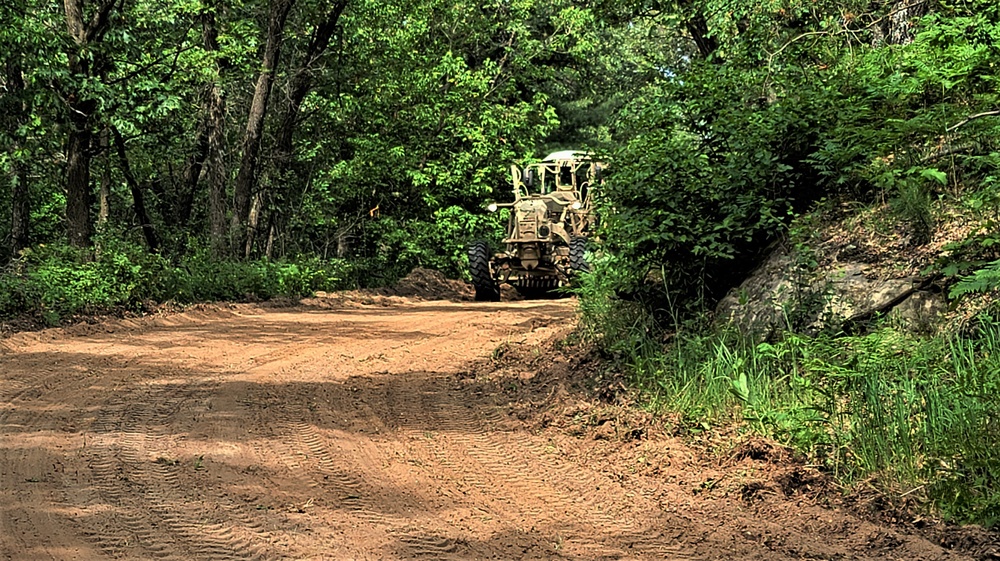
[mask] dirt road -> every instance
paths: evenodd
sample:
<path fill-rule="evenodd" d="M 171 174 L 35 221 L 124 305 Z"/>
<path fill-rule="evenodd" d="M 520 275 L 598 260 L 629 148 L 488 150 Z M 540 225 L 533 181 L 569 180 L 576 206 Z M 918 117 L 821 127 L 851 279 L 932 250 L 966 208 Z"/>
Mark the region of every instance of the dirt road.
<path fill-rule="evenodd" d="M 811 499 L 762 476 L 773 463 L 759 454 L 744 454 L 725 466 L 707 463 L 677 440 L 648 428 L 630 429 L 566 387 L 535 378 L 532 368 L 547 360 L 542 346 L 575 312 L 571 301 L 478 304 L 385 299 L 372 303 L 265 308 L 248 306 L 194 308 L 182 313 L 19 334 L 0 342 L 0 559 L 174 559 L 178 560 L 273 559 L 964 559 L 903 530 L 869 524 L 840 511 L 816 506 Z"/>

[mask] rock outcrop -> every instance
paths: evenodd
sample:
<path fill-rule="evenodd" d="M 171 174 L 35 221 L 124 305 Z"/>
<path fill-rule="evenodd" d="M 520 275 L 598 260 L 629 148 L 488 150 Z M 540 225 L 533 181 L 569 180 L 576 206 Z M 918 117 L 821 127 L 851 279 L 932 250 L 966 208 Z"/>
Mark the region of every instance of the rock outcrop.
<path fill-rule="evenodd" d="M 747 279 L 720 301 L 716 309 L 717 320 L 730 322 L 742 331 L 763 339 L 787 329 L 816 333 L 824 328 L 856 330 L 879 318 L 891 318 L 909 329 L 926 332 L 933 330 L 940 314 L 947 307 L 942 295 L 932 287 L 933 278 L 903 274 L 895 276 L 866 263 L 835 261 L 815 269 L 805 268 L 792 249 L 781 245 Z"/>

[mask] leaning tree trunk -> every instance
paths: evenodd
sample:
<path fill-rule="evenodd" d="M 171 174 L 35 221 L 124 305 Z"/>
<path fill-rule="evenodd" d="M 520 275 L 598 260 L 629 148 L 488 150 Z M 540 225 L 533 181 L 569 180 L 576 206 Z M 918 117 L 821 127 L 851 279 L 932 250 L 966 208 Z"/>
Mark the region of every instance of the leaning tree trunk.
<path fill-rule="evenodd" d="M 879 24 L 872 27 L 873 46 L 892 45 L 904 45 L 913 41 L 914 35 L 914 24 L 916 19 L 925 15 L 929 10 L 929 0 L 896 0 L 888 3 L 889 11 Z"/>
<path fill-rule="evenodd" d="M 702 58 L 707 59 L 716 52 L 718 48 L 718 44 L 709 31 L 706 18 L 700 6 L 690 0 L 679 0 L 676 7 L 679 15 L 698 50 Z M 722 62 L 717 59 L 712 59 L 716 62 Z"/>
<path fill-rule="evenodd" d="M 175 201 L 163 215 L 165 225 L 169 227 L 179 226 L 188 227 L 193 211 L 195 198 L 200 178 L 204 169 L 208 153 L 208 138 L 209 134 L 206 125 L 208 118 L 206 109 L 199 126 L 195 144 L 195 151 L 190 157 L 185 167 L 179 193 L 177 193 Z M 208 106 L 207 100 L 204 106 Z"/>
<path fill-rule="evenodd" d="M 332 5 L 324 18 L 313 30 L 310 41 L 301 63 L 290 75 L 288 87 L 288 102 L 278 131 L 275 154 L 276 164 L 279 174 L 287 172 L 293 159 L 293 137 L 302 103 L 312 87 L 312 71 L 315 64 L 327 49 L 339 22 L 340 18 L 349 0 L 339 0 Z"/>
<path fill-rule="evenodd" d="M 234 213 L 232 223 L 233 250 L 238 251 L 243 248 L 244 229 L 248 223 L 251 207 L 251 199 L 257 183 L 259 171 L 259 158 L 264 121 L 266 116 L 270 93 L 279 57 L 284 28 L 287 16 L 295 0 L 270 0 L 267 37 L 263 56 L 261 72 L 257 80 L 243 141 L 241 162 L 234 189 Z"/>
<path fill-rule="evenodd" d="M 718 45 L 715 39 L 710 35 L 706 20 L 704 16 L 700 14 L 694 14 L 686 19 L 685 26 L 696 45 L 702 57 L 707 59 L 717 51 Z M 714 59 L 717 62 L 722 62 Z"/>
<path fill-rule="evenodd" d="M 159 248 L 159 241 L 146 209 L 143 191 L 131 169 L 127 156 L 124 140 L 119 130 L 115 127 L 111 127 L 111 132 L 113 136 L 121 170 L 133 197 L 133 208 L 149 248 L 153 252 L 157 252 Z"/>
<path fill-rule="evenodd" d="M 309 43 L 299 66 L 289 73 L 287 98 L 287 102 L 277 134 L 274 152 L 274 175 L 279 184 L 284 184 L 294 160 L 293 143 L 294 132 L 298 123 L 301 106 L 306 96 L 312 88 L 312 70 L 316 63 L 326 50 L 337 28 L 341 16 L 349 0 L 338 0 L 329 7 L 324 17 L 313 29 Z M 249 257 L 252 253 L 262 214 L 267 213 L 270 232 L 268 246 L 265 252 L 269 257 L 271 252 L 275 217 L 269 215 L 276 210 L 267 208 L 268 195 L 264 193 L 255 199 L 255 205 L 248 222 L 244 250 L 244 255 Z"/>

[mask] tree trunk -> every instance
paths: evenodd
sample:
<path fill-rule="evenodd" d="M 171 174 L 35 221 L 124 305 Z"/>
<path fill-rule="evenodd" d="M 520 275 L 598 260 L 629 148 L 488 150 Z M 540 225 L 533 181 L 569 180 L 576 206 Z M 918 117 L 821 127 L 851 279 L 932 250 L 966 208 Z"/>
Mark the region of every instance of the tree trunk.
<path fill-rule="evenodd" d="M 275 154 L 279 177 L 288 170 L 293 158 L 293 136 L 302 102 L 312 88 L 312 67 L 328 47 L 348 0 L 339 0 L 332 5 L 324 18 L 313 30 L 308 48 L 299 67 L 291 73 L 288 86 L 288 103 L 278 133 Z"/>
<path fill-rule="evenodd" d="M 312 68 L 328 47 L 344 10 L 349 0 L 339 0 L 330 7 L 322 20 L 313 29 L 309 43 L 299 66 L 291 72 L 288 82 L 287 104 L 278 130 L 274 153 L 274 176 L 278 185 L 284 185 L 294 160 L 294 135 L 302 103 L 312 87 Z M 248 222 L 245 244 L 245 256 L 250 257 L 257 233 L 261 213 L 270 214 L 281 210 L 263 207 L 255 209 L 256 217 Z M 274 235 L 273 230 L 276 220 L 272 215 L 268 221 L 271 227 L 267 252 L 268 256 L 273 248 L 270 242 Z M 269 200 L 265 192 L 255 203 Z"/>
<path fill-rule="evenodd" d="M 220 86 L 213 83 L 209 93 L 208 118 L 207 122 L 208 134 L 207 161 L 209 186 L 211 239 L 210 243 L 213 255 L 218 258 L 225 256 L 227 245 L 226 196 L 226 183 L 227 177 L 224 158 L 224 137 L 225 105 Z"/>
<path fill-rule="evenodd" d="M 93 138 L 93 115 L 97 107 L 95 100 L 84 98 L 79 91 L 67 91 L 64 96 L 68 101 L 71 128 L 66 146 L 66 174 L 65 178 L 67 235 L 70 244 L 79 247 L 88 247 L 92 235 L 90 173 Z M 84 20 L 84 0 L 64 0 L 67 29 L 77 48 L 67 53 L 70 73 L 85 79 L 101 75 L 105 69 L 106 61 L 92 53 L 80 57 L 80 52 L 85 51 L 92 45 L 100 42 L 110 26 L 110 16 L 119 0 L 99 0 L 89 21 Z"/>
<path fill-rule="evenodd" d="M 904 45 L 912 42 L 914 35 L 914 20 L 927 14 L 929 10 L 929 0 L 897 0 L 889 3 L 889 12 L 879 25 L 873 26 L 873 46 L 892 45 Z"/>
<path fill-rule="evenodd" d="M 710 37 L 706 19 L 700 14 L 695 14 L 686 20 L 685 25 L 703 58 L 708 58 L 717 51 L 718 45 L 714 38 Z"/>
<path fill-rule="evenodd" d="M 90 129 L 90 119 L 86 116 L 78 116 L 72 119 L 73 128 L 70 132 L 66 150 L 66 213 L 68 241 L 71 245 L 83 248 L 89 246 L 92 234 L 90 177 L 91 147 L 93 135 Z"/>
<path fill-rule="evenodd" d="M 101 171 L 101 175 L 98 194 L 98 231 L 105 229 L 110 217 L 110 198 L 111 182 L 110 145 L 107 127 L 101 131 L 99 138 L 99 146 L 103 159 L 104 165 Z"/>
<path fill-rule="evenodd" d="M 207 84 L 203 100 L 203 120 L 200 127 L 196 150 L 185 172 L 185 191 L 182 195 L 177 213 L 179 225 L 186 226 L 190 220 L 198 182 L 203 175 L 207 180 L 209 185 L 210 248 L 213 256 L 220 259 L 225 257 L 227 251 L 226 190 L 227 176 L 224 157 L 225 102 L 220 84 L 225 67 L 217 61 L 213 80 Z M 220 3 L 208 0 L 202 16 L 203 49 L 209 53 L 217 53 L 219 49 L 216 15 Z"/>
<path fill-rule="evenodd" d="M 264 199 L 265 193 L 259 192 L 254 195 L 250 212 L 248 217 L 246 230 L 247 234 L 245 242 L 244 253 L 244 257 L 248 259 L 252 256 L 256 236 L 254 236 L 259 226 L 261 214 L 264 204 Z"/>
<path fill-rule="evenodd" d="M 232 221 L 232 234 L 234 241 L 234 250 L 243 249 L 244 234 L 243 229 L 247 224 L 250 212 L 251 200 L 257 182 L 259 171 L 259 157 L 263 128 L 272 84 L 280 53 L 283 32 L 288 13 L 295 0 L 270 0 L 267 37 L 262 62 L 262 69 L 257 81 L 243 141 L 241 162 L 234 189 L 234 213 Z"/>
<path fill-rule="evenodd" d="M 11 229 L 11 258 L 16 258 L 21 251 L 29 246 L 30 238 L 30 193 L 27 181 L 27 171 L 21 162 L 14 164 L 15 172 L 13 178 Z"/>
<path fill-rule="evenodd" d="M 132 172 L 132 167 L 128 162 L 128 156 L 125 151 L 125 141 L 122 137 L 122 133 L 116 127 L 111 127 L 111 132 L 115 139 L 115 148 L 118 152 L 118 162 L 132 195 L 132 206 L 135 211 L 135 217 L 139 222 L 139 226 L 142 230 L 142 234 L 145 239 L 150 251 L 159 251 L 160 243 L 156 236 L 156 232 L 153 228 L 153 224 L 149 219 L 149 215 L 146 211 L 146 202 L 142 192 L 142 188 Z"/>
<path fill-rule="evenodd" d="M 122 172 L 130 189 L 133 199 L 134 210 L 150 251 L 155 252 L 159 250 L 159 242 L 145 207 L 144 196 L 142 190 L 133 174 L 129 163 L 123 138 L 119 130 L 115 126 L 111 128 Z"/>
<path fill-rule="evenodd" d="M 164 222 L 168 226 L 179 226 L 184 227 L 188 226 L 193 211 L 195 196 L 197 192 L 198 183 L 204 169 L 208 153 L 208 132 L 207 127 L 209 102 L 206 98 L 205 104 L 205 111 L 199 128 L 194 152 L 190 157 L 184 169 L 182 184 L 175 203 L 172 207 L 170 215 L 163 215 Z"/>
<path fill-rule="evenodd" d="M 714 38 L 709 36 L 709 31 L 706 18 L 700 7 L 691 0 L 678 0 L 676 4 L 676 9 L 693 41 L 702 57 L 707 59 L 718 49 L 718 45 Z"/>
<path fill-rule="evenodd" d="M 28 247 L 30 235 L 30 193 L 28 181 L 28 169 L 25 156 L 19 152 L 23 147 L 23 137 L 16 132 L 12 135 L 13 141 L 10 151 L 13 157 L 11 180 L 12 186 L 10 259 L 16 258 L 22 249 Z M 28 107 L 22 96 L 25 86 L 21 67 L 17 58 L 13 56 L 6 61 L 5 72 L 7 94 L 10 104 L 0 102 L 0 111 L 7 113 L 9 130 L 15 131 L 28 120 Z"/>

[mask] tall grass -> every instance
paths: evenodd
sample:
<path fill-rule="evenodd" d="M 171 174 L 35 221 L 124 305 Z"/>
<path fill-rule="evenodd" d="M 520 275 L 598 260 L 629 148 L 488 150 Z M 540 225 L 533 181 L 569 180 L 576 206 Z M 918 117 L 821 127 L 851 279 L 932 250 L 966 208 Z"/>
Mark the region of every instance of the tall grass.
<path fill-rule="evenodd" d="M 667 342 L 642 307 L 615 299 L 592 279 L 583 287 L 582 303 L 585 332 L 618 362 L 653 406 L 695 427 L 703 423 L 736 423 L 797 449 L 846 484 L 865 480 L 889 494 L 916 500 L 951 520 L 995 525 L 1000 515 L 1000 322 L 984 316 L 972 333 L 918 337 L 886 326 L 862 336 L 829 335 L 805 336 L 788 333 L 774 342 L 759 343 L 731 330 L 674 327 Z"/>

